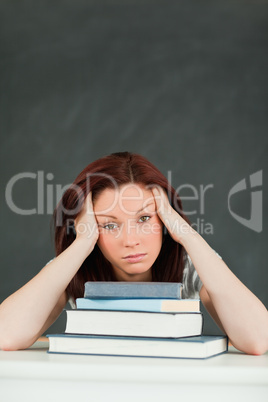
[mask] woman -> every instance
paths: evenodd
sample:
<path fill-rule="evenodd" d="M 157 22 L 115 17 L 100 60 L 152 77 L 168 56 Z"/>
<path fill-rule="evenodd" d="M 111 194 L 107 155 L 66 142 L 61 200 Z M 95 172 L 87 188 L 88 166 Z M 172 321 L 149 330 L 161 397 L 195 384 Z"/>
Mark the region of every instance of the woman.
<path fill-rule="evenodd" d="M 240 282 L 223 261 L 198 233 L 192 228 L 183 213 L 180 199 L 161 172 L 147 160 L 139 155 L 123 152 L 104 157 L 90 164 L 81 172 L 72 185 L 64 194 L 54 213 L 56 253 L 57 257 L 44 267 L 33 279 L 3 302 L 0 307 L 0 348 L 7 350 L 14 350 L 28 347 L 55 321 L 69 299 L 73 305 L 77 297 L 83 297 L 84 283 L 89 280 L 138 281 L 161 281 L 184 282 L 184 297 L 195 297 L 200 295 L 201 301 L 218 325 L 228 336 L 233 345 L 240 350 L 252 354 L 263 354 L 268 348 L 268 313 L 264 305 Z"/>

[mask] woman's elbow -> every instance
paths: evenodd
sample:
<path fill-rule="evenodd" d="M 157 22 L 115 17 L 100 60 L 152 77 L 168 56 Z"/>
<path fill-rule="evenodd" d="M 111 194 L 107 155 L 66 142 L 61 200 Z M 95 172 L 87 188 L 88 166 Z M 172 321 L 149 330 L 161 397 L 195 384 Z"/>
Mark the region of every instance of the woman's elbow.
<path fill-rule="evenodd" d="M 6 338 L 1 338 L 0 341 L 0 350 L 6 351 L 10 351 L 19 350 L 18 345 L 11 340 L 12 339 Z"/>
<path fill-rule="evenodd" d="M 239 350 L 245 353 L 252 355 L 256 355 L 258 356 L 263 354 L 267 352 L 268 348 L 268 338 L 259 336 L 254 338 L 245 340 L 242 342 L 231 342 L 235 348 L 236 347 Z"/>
<path fill-rule="evenodd" d="M 1 337 L 0 340 L 0 350 L 7 351 L 18 351 L 16 350 L 26 349 L 32 345 L 35 341 L 36 340 L 30 339 L 26 339 L 18 338 L 10 336 L 6 336 L 8 337 Z"/>
<path fill-rule="evenodd" d="M 248 352 L 246 353 L 253 355 L 261 355 L 267 352 L 268 348 L 267 342 L 258 341 L 260 342 L 253 343 L 250 347 Z"/>
<path fill-rule="evenodd" d="M 0 350 L 7 351 L 15 351 L 20 349 L 14 344 L 8 340 L 5 340 L 0 342 Z"/>

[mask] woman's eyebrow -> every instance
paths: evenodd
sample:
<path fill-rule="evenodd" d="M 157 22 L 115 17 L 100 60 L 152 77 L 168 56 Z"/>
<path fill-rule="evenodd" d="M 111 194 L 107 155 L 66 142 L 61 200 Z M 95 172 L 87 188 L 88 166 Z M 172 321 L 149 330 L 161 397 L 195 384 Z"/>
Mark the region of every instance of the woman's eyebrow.
<path fill-rule="evenodd" d="M 96 213 L 94 214 L 98 217 L 106 217 L 111 218 L 117 220 L 118 218 L 112 215 L 106 214 L 100 214 Z M 140 214 L 143 211 L 149 206 L 152 205 L 154 205 L 154 202 L 152 202 L 150 203 L 136 212 L 136 215 Z"/>
<path fill-rule="evenodd" d="M 153 205 L 156 203 L 152 202 L 150 203 L 144 207 L 137 211 L 137 215 L 146 209 L 148 206 Z"/>
<path fill-rule="evenodd" d="M 118 218 L 114 216 L 110 215 L 102 214 L 95 213 L 95 216 L 100 217 L 107 217 L 117 220 Z"/>

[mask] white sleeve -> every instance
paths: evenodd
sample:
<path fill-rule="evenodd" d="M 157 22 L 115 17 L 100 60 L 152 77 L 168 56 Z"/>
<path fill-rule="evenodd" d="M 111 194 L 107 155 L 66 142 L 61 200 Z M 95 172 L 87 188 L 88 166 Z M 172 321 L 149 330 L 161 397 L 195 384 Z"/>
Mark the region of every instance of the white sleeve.
<path fill-rule="evenodd" d="M 70 297 L 68 300 L 68 304 L 69 303 L 71 308 L 74 309 L 76 309 L 77 308 L 76 303 L 74 299 Z"/>

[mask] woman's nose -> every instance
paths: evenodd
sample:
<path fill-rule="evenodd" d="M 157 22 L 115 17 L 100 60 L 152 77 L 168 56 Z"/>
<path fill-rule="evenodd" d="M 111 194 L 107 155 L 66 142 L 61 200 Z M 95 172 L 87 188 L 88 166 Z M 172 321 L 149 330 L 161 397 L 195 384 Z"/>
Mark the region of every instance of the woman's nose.
<path fill-rule="evenodd" d="M 135 225 L 132 227 L 129 225 L 128 224 L 125 228 L 125 229 L 123 232 L 123 245 L 126 247 L 132 247 L 138 245 L 139 245 L 140 241 L 139 234 L 137 233 L 137 229 Z"/>

